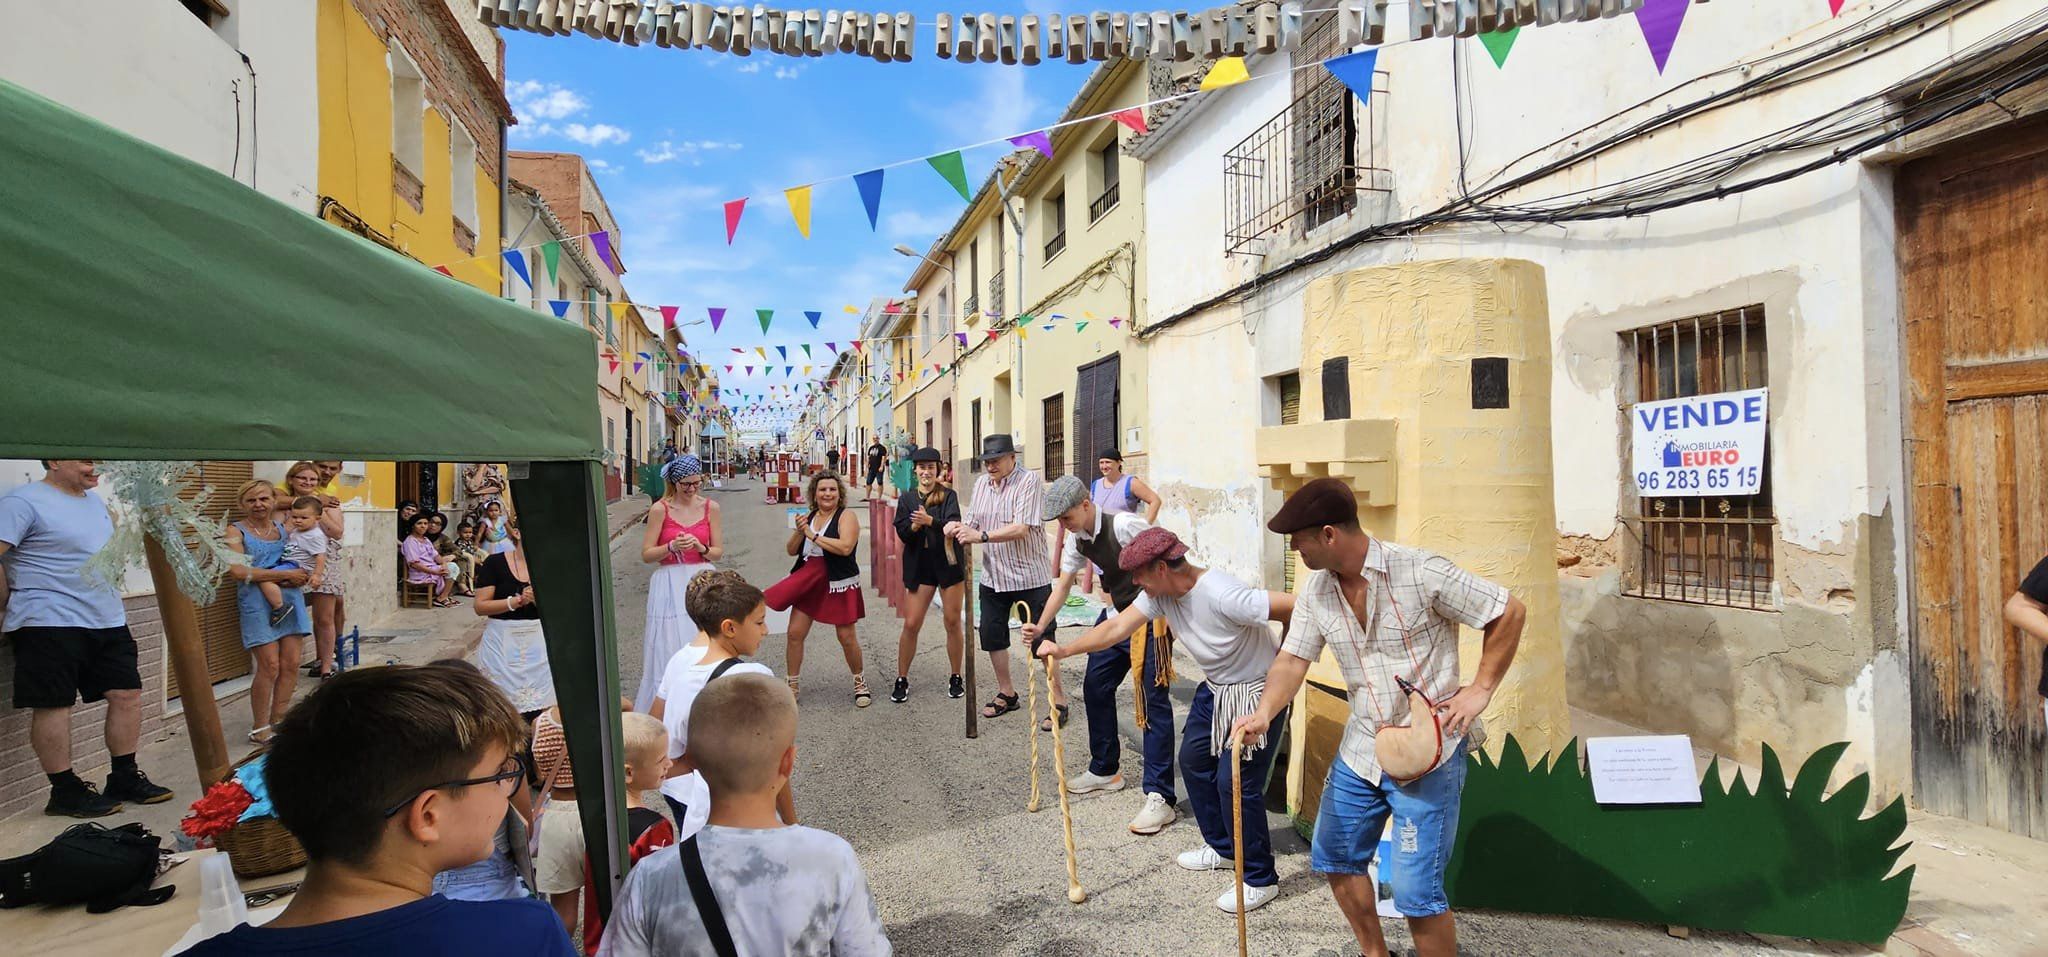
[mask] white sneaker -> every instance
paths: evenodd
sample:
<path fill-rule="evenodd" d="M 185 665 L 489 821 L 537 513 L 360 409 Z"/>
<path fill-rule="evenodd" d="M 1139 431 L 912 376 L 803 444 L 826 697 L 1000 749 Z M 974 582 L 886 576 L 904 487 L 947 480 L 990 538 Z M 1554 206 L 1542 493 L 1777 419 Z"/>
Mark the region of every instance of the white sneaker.
<path fill-rule="evenodd" d="M 1247 913 L 1270 902 L 1279 896 L 1279 889 L 1277 885 L 1263 886 L 1244 885 L 1244 906 Z M 1232 889 L 1224 892 L 1215 902 L 1217 907 L 1227 913 L 1237 914 L 1236 891 Z"/>
<path fill-rule="evenodd" d="M 1129 824 L 1129 829 L 1133 834 L 1150 835 L 1157 833 L 1177 819 L 1177 809 L 1161 795 L 1156 793 L 1147 793 L 1142 808 Z"/>
<path fill-rule="evenodd" d="M 1215 870 L 1231 866 L 1232 862 L 1225 860 L 1206 844 L 1196 849 L 1182 853 L 1176 857 L 1176 863 L 1182 868 L 1193 871 Z"/>
<path fill-rule="evenodd" d="M 1105 776 L 1088 773 L 1084 773 L 1067 779 L 1066 788 L 1070 794 L 1084 794 L 1096 792 L 1113 792 L 1123 789 L 1125 784 L 1120 774 Z"/>

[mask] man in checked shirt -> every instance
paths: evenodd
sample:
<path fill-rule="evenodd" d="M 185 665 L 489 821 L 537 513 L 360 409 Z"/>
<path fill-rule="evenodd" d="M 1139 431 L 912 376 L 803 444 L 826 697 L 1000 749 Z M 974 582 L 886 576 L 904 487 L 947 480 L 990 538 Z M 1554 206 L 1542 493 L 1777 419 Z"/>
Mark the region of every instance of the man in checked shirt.
<path fill-rule="evenodd" d="M 1439 555 L 1374 539 L 1359 526 L 1355 496 L 1343 482 L 1326 477 L 1306 484 L 1289 498 L 1267 527 L 1289 538 L 1311 572 L 1298 590 L 1291 630 L 1270 668 L 1260 709 L 1236 722 L 1233 733 L 1260 734 L 1291 703 L 1311 664 L 1329 647 L 1350 690 L 1351 713 L 1323 790 L 1312 845 L 1311 866 L 1324 873 L 1365 957 L 1384 957 L 1388 952 L 1376 912 L 1375 890 L 1366 875 L 1387 817 L 1394 818 L 1394 859 L 1382 863 L 1419 957 L 1453 957 L 1457 952 L 1455 923 L 1444 894 L 1443 878 L 1457 830 L 1459 802 L 1466 773 L 1467 735 L 1484 740 L 1479 718 L 1514 658 L 1527 611 L 1504 587 L 1471 574 Z M 1412 717 L 1396 678 L 1406 679 L 1436 703 L 1444 738 L 1441 762 L 1414 780 L 1399 782 L 1383 774 L 1375 758 L 1375 737 L 1382 728 L 1409 724 Z M 1458 644 L 1460 624 L 1484 630 L 1482 653 L 1474 683 L 1459 688 Z"/>

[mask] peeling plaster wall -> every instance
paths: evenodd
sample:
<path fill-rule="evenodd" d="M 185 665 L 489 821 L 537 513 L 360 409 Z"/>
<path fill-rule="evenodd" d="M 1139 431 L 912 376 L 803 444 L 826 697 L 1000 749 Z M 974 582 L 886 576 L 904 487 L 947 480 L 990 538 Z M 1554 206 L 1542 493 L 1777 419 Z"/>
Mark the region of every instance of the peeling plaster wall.
<path fill-rule="evenodd" d="M 1277 575 L 1268 576 L 1264 546 L 1262 482 L 1253 466 L 1253 431 L 1239 424 L 1259 422 L 1260 406 L 1255 380 L 1250 349 L 1220 347 L 1229 337 L 1218 334 L 1218 326 L 1237 328 L 1232 316 L 1187 324 L 1152 340 L 1142 355 L 1155 405 L 1150 433 L 1148 481 L 1163 499 L 1158 523 L 1184 536 L 1198 565 L 1222 569 L 1247 581 L 1278 581 Z"/>

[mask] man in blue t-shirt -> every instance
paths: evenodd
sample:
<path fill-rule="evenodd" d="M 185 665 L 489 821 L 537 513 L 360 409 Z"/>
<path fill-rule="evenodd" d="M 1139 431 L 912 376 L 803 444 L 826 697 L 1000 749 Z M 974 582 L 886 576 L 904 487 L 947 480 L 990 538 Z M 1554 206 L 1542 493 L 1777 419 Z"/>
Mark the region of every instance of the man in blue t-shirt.
<path fill-rule="evenodd" d="M 112 536 L 113 527 L 106 503 L 92 490 L 100 481 L 93 460 L 45 460 L 46 477 L 0 497 L 0 625 L 14 656 L 14 707 L 31 710 L 31 745 L 52 787 L 45 814 L 92 819 L 117 812 L 125 802 L 152 804 L 168 800 L 173 792 L 152 782 L 137 766 L 141 684 L 136 643 L 128 628 L 120 591 L 83 570 Z M 103 793 L 79 777 L 72 767 L 71 712 L 78 700 L 107 702 L 104 733 L 113 766 Z"/>
<path fill-rule="evenodd" d="M 433 892 L 434 875 L 496 854 L 495 838 L 515 790 L 526 785 L 525 724 L 506 696 L 474 668 L 434 664 L 353 669 L 324 682 L 278 722 L 264 776 L 278 818 L 303 846 L 309 861 L 301 888 L 283 912 L 263 927 L 243 925 L 197 944 L 188 955 L 313 954 L 365 957 L 430 957 L 481 954 L 497 957 L 572 957 L 577 953 L 550 905 L 535 899 L 454 902 Z"/>

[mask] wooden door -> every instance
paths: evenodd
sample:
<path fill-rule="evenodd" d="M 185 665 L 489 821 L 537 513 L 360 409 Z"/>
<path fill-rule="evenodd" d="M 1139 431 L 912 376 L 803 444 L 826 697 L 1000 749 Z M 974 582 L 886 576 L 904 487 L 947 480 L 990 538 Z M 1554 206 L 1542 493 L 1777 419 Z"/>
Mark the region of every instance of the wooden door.
<path fill-rule="evenodd" d="M 1075 396 L 1072 450 L 1075 474 L 1090 483 L 1097 473 L 1097 457 L 1105 450 L 1119 447 L 1120 354 L 1113 354 L 1079 368 Z"/>
<path fill-rule="evenodd" d="M 211 600 L 197 610 L 210 681 L 218 683 L 251 673 L 250 656 L 241 643 L 235 582 L 224 579 L 217 587 Z M 200 464 L 202 486 L 211 487 L 212 493 L 205 509 L 208 518 L 220 518 L 224 513 L 231 520 L 239 516 L 239 507 L 233 499 L 238 489 L 252 477 L 252 463 L 209 461 Z M 177 698 L 180 693 L 175 673 L 167 668 L 167 698 Z M 187 544 L 196 549 L 197 542 Z"/>
<path fill-rule="evenodd" d="M 2035 837 L 2048 839 L 2048 766 L 2041 699 L 2036 691 L 2042 660 L 2041 643 L 2003 623 L 2002 604 L 2048 547 L 2048 269 L 2048 124 L 2034 123 L 1980 136 L 1901 169 L 1897 182 L 1906 359 L 1909 381 L 1905 429 L 1912 504 L 1912 691 L 1915 798 L 1925 808 Z"/>

